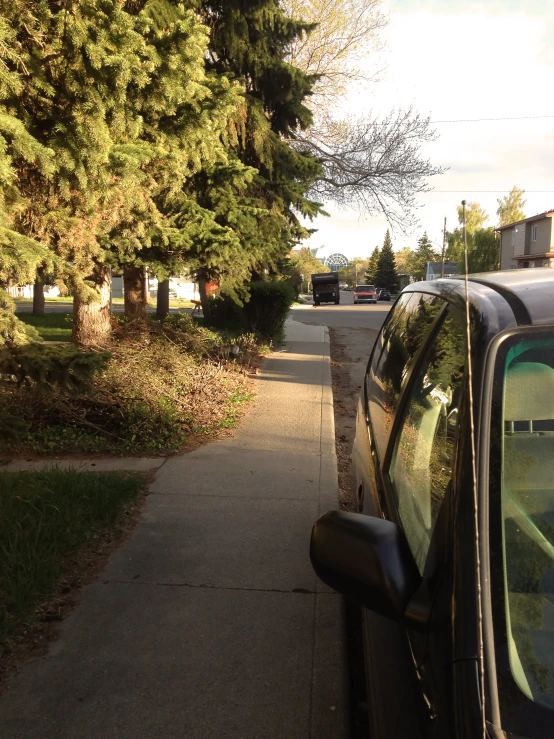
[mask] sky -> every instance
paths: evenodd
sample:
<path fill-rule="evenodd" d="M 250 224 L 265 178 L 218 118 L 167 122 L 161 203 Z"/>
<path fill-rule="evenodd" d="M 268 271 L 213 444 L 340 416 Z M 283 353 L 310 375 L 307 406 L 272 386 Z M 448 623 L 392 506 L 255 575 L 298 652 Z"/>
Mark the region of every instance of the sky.
<path fill-rule="evenodd" d="M 458 0 L 385 0 L 384 7 L 389 14 L 389 24 L 381 34 L 386 47 L 379 57 L 369 57 L 368 70 L 385 63 L 379 80 L 362 90 L 352 88 L 340 111 L 362 117 L 370 113 L 384 115 L 392 109 L 413 106 L 421 115 L 430 115 L 432 121 L 547 116 L 551 118 L 434 124 L 438 139 L 422 148 L 423 154 L 446 171 L 428 181 L 432 191 L 418 197 L 418 226 L 407 235 L 399 231 L 393 234 L 393 248 L 415 247 L 424 230 L 438 247 L 442 244 L 443 220 L 447 217 L 447 230 L 457 226 L 456 206 L 463 200 L 479 202 L 489 215 L 488 225 L 496 225 L 497 199 L 507 193 L 514 184 L 526 190 L 526 216 L 554 208 L 554 97 L 550 84 L 554 76 L 554 6 L 542 0 L 489 0 L 475 3 Z M 381 245 L 388 225 L 382 215 L 362 216 L 355 209 L 341 210 L 332 204 L 325 204 L 330 217 L 318 217 L 311 225 L 319 230 L 302 246 L 325 247 L 321 255 L 339 252 L 350 258 L 369 255 L 375 245 Z"/>

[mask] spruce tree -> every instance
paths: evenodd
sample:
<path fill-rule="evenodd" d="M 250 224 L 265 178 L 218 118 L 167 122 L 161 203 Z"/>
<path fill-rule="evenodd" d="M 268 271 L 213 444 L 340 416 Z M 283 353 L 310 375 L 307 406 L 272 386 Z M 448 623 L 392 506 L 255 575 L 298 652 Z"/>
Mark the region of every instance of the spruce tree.
<path fill-rule="evenodd" d="M 222 76 L 228 76 L 242 84 L 244 98 L 235 120 L 236 140 L 232 147 L 237 163 L 254 169 L 250 182 L 240 179 L 225 164 L 221 172 L 207 171 L 205 180 L 210 189 L 195 188 L 198 204 L 207 210 L 220 209 L 219 203 L 232 196 L 236 210 L 233 219 L 223 218 L 223 225 L 234 232 L 238 259 L 229 260 L 224 249 L 222 264 L 218 266 L 216 252 L 209 246 L 204 264 L 201 249 L 195 254 L 198 274 L 218 276 L 229 290 L 236 290 L 247 275 L 274 268 L 308 232 L 301 224 L 297 214 L 311 218 L 321 211 L 321 206 L 307 197 L 309 188 L 321 173 L 319 161 L 310 154 L 298 151 L 293 144 L 296 133 L 310 125 L 312 117 L 305 103 L 314 80 L 285 61 L 289 45 L 308 26 L 285 16 L 277 0 L 255 0 L 246 4 L 243 0 L 198 0 L 199 9 L 211 28 L 209 69 Z"/>
<path fill-rule="evenodd" d="M 378 264 L 376 272 L 375 282 L 376 286 L 388 289 L 392 293 L 396 293 L 399 288 L 399 281 L 395 261 L 395 257 L 391 240 L 390 231 L 387 229 L 382 249 L 379 254 Z"/>
<path fill-rule="evenodd" d="M 380 251 L 379 247 L 377 245 L 373 251 L 370 257 L 369 261 L 368 268 L 365 275 L 365 282 L 375 286 L 377 283 L 377 277 L 379 265 Z"/>
<path fill-rule="evenodd" d="M 438 255 L 431 243 L 426 232 L 423 235 L 418 241 L 418 247 L 414 254 L 412 273 L 414 280 L 418 281 L 425 280 L 427 271 L 427 263 L 437 261 Z"/>

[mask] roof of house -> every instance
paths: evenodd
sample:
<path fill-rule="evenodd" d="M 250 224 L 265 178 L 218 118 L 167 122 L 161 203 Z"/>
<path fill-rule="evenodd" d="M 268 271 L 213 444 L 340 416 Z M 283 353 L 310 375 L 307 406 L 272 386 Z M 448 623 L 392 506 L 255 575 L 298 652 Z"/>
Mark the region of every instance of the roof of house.
<path fill-rule="evenodd" d="M 511 228 L 519 224 L 550 217 L 554 214 L 554 210 L 547 210 L 547 211 L 512 223 L 504 226 L 500 226 L 495 229 L 496 231 L 500 231 Z"/>
<path fill-rule="evenodd" d="M 440 276 L 442 273 L 442 262 L 427 262 L 427 273 Z M 457 262 L 444 261 L 444 273 L 449 275 L 458 274 L 459 270 L 459 266 Z"/>

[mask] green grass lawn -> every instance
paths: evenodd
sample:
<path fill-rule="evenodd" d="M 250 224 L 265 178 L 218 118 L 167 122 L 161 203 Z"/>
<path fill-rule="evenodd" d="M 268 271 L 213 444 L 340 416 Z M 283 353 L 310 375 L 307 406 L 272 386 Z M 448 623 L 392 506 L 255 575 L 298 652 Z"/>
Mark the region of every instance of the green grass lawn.
<path fill-rule="evenodd" d="M 53 297 L 45 297 L 46 304 L 51 303 L 72 304 L 73 298 L 69 296 L 55 296 Z M 34 299 L 30 298 L 17 297 L 13 299 L 16 304 L 32 304 Z"/>
<path fill-rule="evenodd" d="M 194 304 L 191 300 L 178 298 L 171 298 L 169 302 L 170 308 L 193 308 Z M 73 301 L 73 297 L 51 297 L 44 300 L 47 307 L 50 304 L 65 304 L 72 305 Z M 32 298 L 15 298 L 14 301 L 17 305 L 19 304 L 28 305 L 33 303 Z M 122 298 L 112 298 L 112 305 L 124 305 L 124 299 Z M 156 306 L 156 300 L 150 299 L 148 305 L 154 309 Z"/>
<path fill-rule="evenodd" d="M 145 479 L 141 474 L 120 472 L 107 473 L 52 469 L 44 472 L 0 472 L 0 652 L 23 627 L 40 620 L 39 607 L 57 592 L 61 578 L 65 575 L 79 579 L 79 564 L 86 555 L 98 549 L 103 542 L 115 540 L 122 535 L 133 511 L 133 506 L 145 484 Z"/>
<path fill-rule="evenodd" d="M 24 312 L 16 313 L 17 317 L 26 324 L 35 327 L 43 340 L 48 341 L 54 341 L 71 342 L 72 328 L 71 322 L 72 313 L 47 313 L 43 316 L 35 316 L 29 313 Z"/>

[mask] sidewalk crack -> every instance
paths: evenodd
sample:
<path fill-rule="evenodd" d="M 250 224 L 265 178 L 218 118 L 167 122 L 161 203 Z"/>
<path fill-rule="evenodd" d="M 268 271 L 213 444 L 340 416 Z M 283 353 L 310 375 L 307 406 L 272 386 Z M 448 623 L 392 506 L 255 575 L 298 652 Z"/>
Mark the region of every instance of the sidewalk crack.
<path fill-rule="evenodd" d="M 103 580 L 101 584 L 106 585 L 114 584 L 119 585 L 129 585 L 170 587 L 196 589 L 207 589 L 237 591 L 278 593 L 308 595 L 318 595 L 317 591 L 303 588 L 284 589 L 274 588 L 256 588 L 212 585 L 208 583 L 202 583 L 198 584 L 188 583 L 154 582 L 141 581 L 135 579 L 131 580 Z"/>

